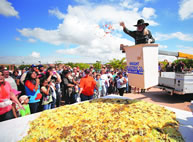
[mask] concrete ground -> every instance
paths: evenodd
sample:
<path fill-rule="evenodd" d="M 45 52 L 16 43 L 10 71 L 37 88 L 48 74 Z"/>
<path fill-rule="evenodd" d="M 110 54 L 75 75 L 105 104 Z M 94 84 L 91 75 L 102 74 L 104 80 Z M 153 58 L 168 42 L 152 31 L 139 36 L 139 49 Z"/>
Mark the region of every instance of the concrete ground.
<path fill-rule="evenodd" d="M 135 93 L 137 94 L 131 93 L 125 93 L 124 96 L 133 99 L 137 99 L 142 100 L 153 103 L 159 104 L 161 105 L 170 107 L 180 109 L 182 110 L 191 111 L 189 107 L 191 99 L 192 101 L 193 99 L 193 94 L 181 95 L 174 95 L 172 96 L 167 93 L 167 92 L 160 90 L 162 89 L 155 88 L 151 88 L 150 90 L 144 93 Z"/>

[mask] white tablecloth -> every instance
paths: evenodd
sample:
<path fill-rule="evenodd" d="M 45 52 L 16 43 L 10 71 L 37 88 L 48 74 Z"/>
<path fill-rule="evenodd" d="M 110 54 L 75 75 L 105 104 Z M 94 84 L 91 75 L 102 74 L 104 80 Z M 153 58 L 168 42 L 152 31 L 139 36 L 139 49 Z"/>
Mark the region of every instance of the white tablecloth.
<path fill-rule="evenodd" d="M 41 113 L 37 113 L 35 114 L 34 114 L 18 118 L 2 122 L 0 122 L 0 142 L 15 142 L 19 140 L 25 135 L 27 134 L 27 130 L 29 129 L 29 121 L 31 121 L 38 117 L 40 114 Z M 176 113 L 177 120 L 181 123 L 180 124 L 179 130 L 181 133 L 186 142 L 192 142 L 193 140 L 193 116 L 191 112 L 181 110 L 169 107 L 164 107 Z M 110 95 L 103 98 L 114 98 L 129 99 L 126 97 L 122 97 L 115 95 Z"/>

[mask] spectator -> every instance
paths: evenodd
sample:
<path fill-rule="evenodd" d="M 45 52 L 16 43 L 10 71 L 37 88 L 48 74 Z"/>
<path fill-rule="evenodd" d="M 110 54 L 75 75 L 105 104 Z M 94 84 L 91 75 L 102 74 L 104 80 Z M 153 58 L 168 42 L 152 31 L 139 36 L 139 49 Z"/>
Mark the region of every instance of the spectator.
<path fill-rule="evenodd" d="M 113 78 L 110 78 L 109 81 L 108 94 L 115 94 L 116 92 L 115 82 L 114 82 Z"/>
<path fill-rule="evenodd" d="M 61 99 L 60 95 L 59 91 L 60 93 L 60 88 L 61 78 L 60 76 L 53 67 L 50 67 L 47 69 L 46 76 L 48 83 L 51 82 L 52 82 L 52 85 L 50 86 L 51 88 L 53 99 L 52 103 L 51 108 L 55 108 L 56 104 L 59 104 L 56 106 L 60 106 L 60 103 Z"/>
<path fill-rule="evenodd" d="M 115 85 L 115 94 L 118 94 L 118 90 L 117 85 L 118 75 L 116 75 L 113 81 L 114 81 Z"/>
<path fill-rule="evenodd" d="M 19 79 L 19 71 L 18 70 L 14 70 L 13 73 L 12 77 L 15 81 L 17 85 L 17 87 L 18 89 L 20 84 Z"/>
<path fill-rule="evenodd" d="M 75 93 L 76 95 L 75 88 L 76 84 L 70 79 L 69 80 L 70 72 L 71 71 L 66 70 L 64 71 L 63 72 L 63 82 L 64 90 L 63 94 L 64 92 L 63 96 L 65 101 L 65 104 L 72 104 L 76 102 L 76 100 Z"/>
<path fill-rule="evenodd" d="M 63 69 L 63 65 L 61 63 L 58 67 L 58 70 L 56 70 L 58 74 L 60 74 L 61 76 Z"/>
<path fill-rule="evenodd" d="M 94 71 L 95 73 L 94 67 L 92 66 L 90 66 L 89 70 L 90 68 L 90 73 L 91 75 Z"/>
<path fill-rule="evenodd" d="M 45 72 L 46 74 L 44 66 L 40 64 L 39 66 L 38 64 L 38 71 L 37 69 L 38 73 L 38 77 L 40 80 L 41 81 L 44 77 L 45 79 Z"/>
<path fill-rule="evenodd" d="M 24 72 L 23 73 L 20 79 L 20 81 L 24 86 L 26 78 L 28 72 L 31 71 L 36 71 L 34 72 L 38 73 L 38 70 L 36 65 L 32 64 L 30 69 L 29 69 Z"/>
<path fill-rule="evenodd" d="M 14 80 L 16 79 L 11 76 L 10 75 L 9 71 L 8 70 L 4 70 L 4 73 L 5 81 L 9 82 L 9 83 L 11 86 L 13 91 L 11 92 L 16 93 L 18 93 L 17 89 L 18 90 L 17 84 L 17 80 Z M 19 94 L 14 94 L 17 95 Z M 19 80 L 18 79 L 18 81 L 19 81 Z"/>
<path fill-rule="evenodd" d="M 10 85 L 7 81 L 5 81 L 4 75 L 2 71 L 0 71 L 0 122 L 14 118 L 13 112 L 12 109 L 12 101 L 16 103 L 17 105 L 18 103 L 19 108 L 22 108 L 23 110 L 23 107 L 19 102 L 16 96 L 13 94 L 12 89 Z"/>
<path fill-rule="evenodd" d="M 102 92 L 101 96 L 103 96 L 107 95 L 107 90 L 109 85 L 107 73 L 106 75 L 104 67 L 101 71 L 101 75 L 102 85 Z"/>
<path fill-rule="evenodd" d="M 38 77 L 37 79 L 37 73 L 34 71 L 29 71 L 27 74 L 25 82 L 26 95 L 30 97 L 29 102 L 30 109 L 32 114 L 38 112 L 38 108 L 41 97 L 42 99 L 42 94 L 40 92 L 40 81 Z"/>
<path fill-rule="evenodd" d="M 184 71 L 185 64 L 181 61 L 177 64 L 176 68 L 177 70 L 175 71 L 180 72 Z"/>
<path fill-rule="evenodd" d="M 13 78 L 14 78 L 17 85 L 18 91 L 21 91 L 21 95 L 24 95 L 25 93 L 25 89 L 24 85 L 20 82 L 21 77 L 26 70 L 24 68 L 21 72 L 21 75 L 18 74 L 18 70 L 15 70 L 13 73 Z"/>
<path fill-rule="evenodd" d="M 21 71 L 21 75 L 27 71 L 28 69 L 27 68 L 23 68 Z"/>
<path fill-rule="evenodd" d="M 79 81 L 80 79 L 79 70 L 78 72 L 77 67 L 74 67 L 73 69 L 72 76 L 75 81 Z"/>
<path fill-rule="evenodd" d="M 29 97 L 25 95 L 21 95 L 23 96 L 20 96 L 19 100 L 22 105 L 24 108 L 25 109 L 19 109 L 19 112 L 20 116 L 25 116 L 31 114 L 29 104 L 28 105 L 29 101 Z"/>
<path fill-rule="evenodd" d="M 97 98 L 100 98 L 102 93 L 102 81 L 100 77 L 100 74 L 97 74 L 96 77 L 96 85 L 98 90 L 97 93 Z"/>
<path fill-rule="evenodd" d="M 166 72 L 173 72 L 174 70 L 173 66 L 171 62 L 169 62 L 167 63 L 165 69 L 166 67 Z"/>
<path fill-rule="evenodd" d="M 116 75 L 116 71 L 111 70 L 111 72 L 113 80 L 115 79 Z"/>
<path fill-rule="evenodd" d="M 93 78 L 94 77 L 89 76 L 90 72 L 89 68 L 88 70 L 87 68 L 85 71 L 85 77 L 81 78 L 79 88 L 80 86 L 79 96 L 80 94 L 81 101 L 85 101 L 88 100 L 93 99 L 94 91 L 95 88 L 97 91 L 96 82 Z"/>
<path fill-rule="evenodd" d="M 4 73 L 5 81 L 9 82 L 9 84 L 10 84 L 12 89 L 18 90 L 17 85 L 14 79 L 9 75 L 9 71 L 8 70 L 4 70 Z"/>
<path fill-rule="evenodd" d="M 117 86 L 119 93 L 120 96 L 123 96 L 124 92 L 126 88 L 126 84 L 127 82 L 125 78 L 123 76 L 122 72 L 120 72 L 119 71 L 118 76 L 119 77 L 117 81 Z"/>
<path fill-rule="evenodd" d="M 42 100 L 43 110 L 51 109 L 51 102 L 53 101 L 52 97 L 52 93 L 50 87 L 52 84 L 52 83 L 51 81 L 49 85 L 48 82 L 45 78 L 41 80 L 41 92 L 43 96 Z"/>
<path fill-rule="evenodd" d="M 129 85 L 128 74 L 125 70 L 124 77 L 125 77 L 127 82 L 126 85 L 126 93 L 131 93 L 131 86 Z"/>
<path fill-rule="evenodd" d="M 73 72 L 71 76 L 72 76 L 74 84 L 76 84 L 75 89 L 76 94 L 78 94 L 79 88 L 78 90 L 78 85 L 80 81 L 80 77 L 81 79 L 78 69 L 77 71 L 77 67 L 74 67 L 73 70 Z"/>

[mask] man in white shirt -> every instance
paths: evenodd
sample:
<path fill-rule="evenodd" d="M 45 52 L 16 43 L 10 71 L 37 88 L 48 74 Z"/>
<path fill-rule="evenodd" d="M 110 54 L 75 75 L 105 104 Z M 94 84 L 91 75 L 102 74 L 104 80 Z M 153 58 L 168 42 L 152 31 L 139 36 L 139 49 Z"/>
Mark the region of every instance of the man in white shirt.
<path fill-rule="evenodd" d="M 4 70 L 3 74 L 4 72 L 5 81 L 9 82 L 11 86 L 12 89 L 18 90 L 17 85 L 14 79 L 10 76 L 9 75 L 9 71 L 8 70 Z"/>
<path fill-rule="evenodd" d="M 102 92 L 101 96 L 103 96 L 107 95 L 107 89 L 109 85 L 108 79 L 108 75 L 106 74 L 104 69 L 101 70 L 101 74 L 102 88 Z"/>

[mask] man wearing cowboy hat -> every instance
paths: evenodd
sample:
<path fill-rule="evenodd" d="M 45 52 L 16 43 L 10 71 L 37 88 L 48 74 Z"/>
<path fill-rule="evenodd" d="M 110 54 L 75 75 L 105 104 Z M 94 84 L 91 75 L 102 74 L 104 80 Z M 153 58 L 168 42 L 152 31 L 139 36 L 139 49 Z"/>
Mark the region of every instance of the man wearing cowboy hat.
<path fill-rule="evenodd" d="M 134 38 L 135 40 L 135 44 L 151 43 L 154 43 L 155 41 L 155 40 L 152 36 L 151 32 L 147 29 L 146 28 L 149 24 L 150 23 L 145 23 L 143 19 L 140 19 L 137 21 L 137 25 L 133 25 L 137 27 L 137 30 L 135 31 L 131 31 L 127 29 L 123 21 L 122 23 L 121 21 L 120 26 L 124 27 L 123 28 L 123 31 L 127 34 Z"/>

